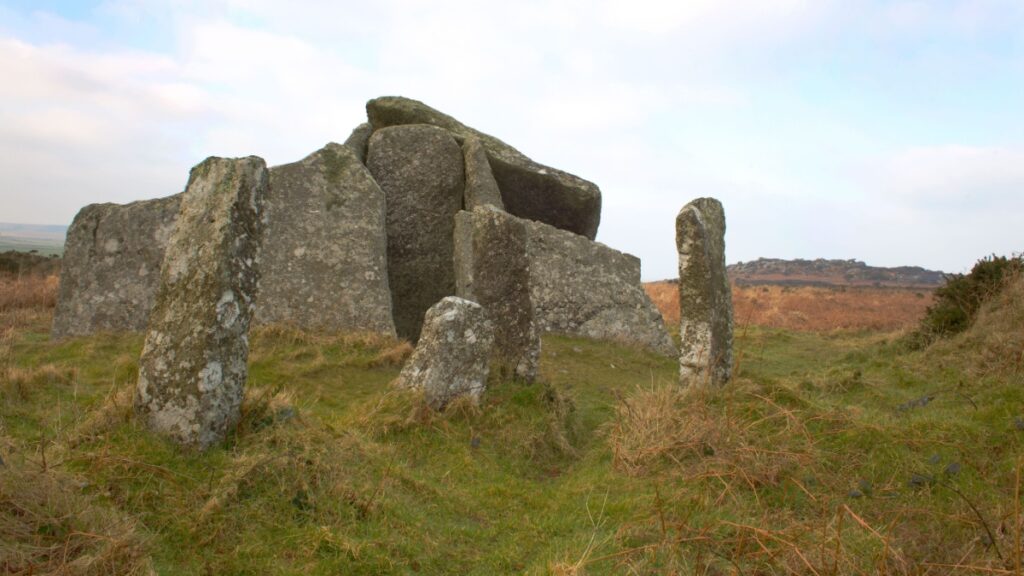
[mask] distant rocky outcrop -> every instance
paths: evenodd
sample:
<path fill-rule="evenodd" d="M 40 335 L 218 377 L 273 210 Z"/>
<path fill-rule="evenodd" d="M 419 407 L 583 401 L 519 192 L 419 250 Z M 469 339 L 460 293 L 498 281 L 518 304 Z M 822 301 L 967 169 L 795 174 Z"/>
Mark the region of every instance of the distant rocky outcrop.
<path fill-rule="evenodd" d="M 728 277 L 738 285 L 778 285 L 801 286 L 859 286 L 917 288 L 934 288 L 945 284 L 944 272 L 930 270 L 915 266 L 905 266 L 888 268 L 869 266 L 859 260 L 832 260 L 824 259 L 806 260 L 800 259 L 790 260 L 766 258 L 760 258 L 755 261 L 738 263 L 728 266 Z"/>
<path fill-rule="evenodd" d="M 135 397 L 135 412 L 148 428 L 184 446 L 203 449 L 223 440 L 239 419 L 244 386 L 247 376 L 248 332 L 258 285 L 264 220 L 263 203 L 270 176 L 262 159 L 255 157 L 237 159 L 209 158 L 193 168 L 183 197 L 177 226 L 168 244 L 160 274 L 160 280 L 139 365 L 139 375 Z"/>

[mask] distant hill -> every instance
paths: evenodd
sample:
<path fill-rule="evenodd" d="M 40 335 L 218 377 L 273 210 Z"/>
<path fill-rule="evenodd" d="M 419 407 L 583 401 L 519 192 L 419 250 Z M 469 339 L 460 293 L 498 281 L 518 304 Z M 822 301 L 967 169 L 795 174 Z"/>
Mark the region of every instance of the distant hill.
<path fill-rule="evenodd" d="M 889 268 L 869 266 L 859 260 L 828 260 L 824 259 L 808 260 L 799 259 L 791 260 L 761 258 L 755 261 L 736 263 L 727 267 L 729 278 L 738 285 L 822 286 L 854 286 L 908 288 L 935 288 L 945 283 L 944 272 L 929 270 L 915 266 L 905 266 Z"/>
<path fill-rule="evenodd" d="M 0 251 L 12 250 L 20 252 L 26 252 L 35 251 L 45 255 L 61 255 L 68 226 L 60 225 L 45 225 L 0 223 Z"/>

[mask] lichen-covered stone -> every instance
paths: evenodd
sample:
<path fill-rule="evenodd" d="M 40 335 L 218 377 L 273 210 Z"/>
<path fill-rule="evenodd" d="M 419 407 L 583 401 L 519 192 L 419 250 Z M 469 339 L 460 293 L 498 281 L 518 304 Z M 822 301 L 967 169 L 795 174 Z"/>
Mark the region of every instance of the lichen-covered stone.
<path fill-rule="evenodd" d="M 457 397 L 467 395 L 476 399 L 485 391 L 489 368 L 489 359 L 494 338 L 492 325 L 483 308 L 479 304 L 457 297 L 445 297 L 426 312 L 422 334 L 413 354 L 399 375 L 397 386 L 423 390 L 427 401 L 434 408 L 440 410 Z"/>
<path fill-rule="evenodd" d="M 477 302 L 483 306 L 494 325 L 495 343 L 491 359 L 494 364 L 521 378 L 532 381 L 537 377 L 541 343 L 535 321 L 532 302 L 530 298 L 530 266 L 527 250 L 527 230 L 525 221 L 490 206 L 461 212 L 456 216 L 455 249 L 456 290 L 458 296 Z"/>
<path fill-rule="evenodd" d="M 159 280 L 164 251 L 175 226 L 181 198 L 181 194 L 170 197 L 121 205 L 111 204 L 93 204 L 81 209 L 67 232 L 58 297 L 52 328 L 52 337 L 58 339 L 107 331 L 143 331 L 146 326 Z"/>
<path fill-rule="evenodd" d="M 248 340 L 247 335 L 259 281 L 259 260 L 263 229 L 263 202 L 270 178 L 263 159 L 255 157 L 228 159 L 210 157 L 192 169 L 182 201 L 177 227 L 168 244 L 141 358 L 135 401 L 135 412 L 148 428 L 183 445 L 202 450 L 224 439 L 239 419 L 244 385 L 247 375 Z"/>
<path fill-rule="evenodd" d="M 425 312 L 440 299 L 455 294 L 453 255 L 454 216 L 461 209 L 464 186 L 464 160 L 461 148 L 447 131 L 431 125 L 406 125 L 376 130 L 369 140 L 367 166 L 386 197 L 387 264 L 395 327 L 399 336 L 415 341 L 419 335 Z"/>
<path fill-rule="evenodd" d="M 594 239 L 600 222 L 601 196 L 599 188 L 593 183 L 568 173 L 536 163 L 514 148 L 496 138 L 468 127 L 453 118 L 418 101 L 401 97 L 381 97 L 369 101 L 366 106 L 369 120 L 374 129 L 407 124 L 430 124 L 444 128 L 462 140 L 472 136 L 478 138 L 486 151 L 493 175 L 500 189 L 505 207 L 511 214 L 524 218 L 538 221 Z"/>
<path fill-rule="evenodd" d="M 368 123 L 362 123 L 354 129 L 344 143 L 344 145 L 352 149 L 361 163 L 366 164 L 368 142 L 373 132 L 373 127 Z"/>
<path fill-rule="evenodd" d="M 332 143 L 300 161 L 272 168 L 270 172 L 270 188 L 265 199 L 266 228 L 261 261 L 261 282 L 255 321 L 260 324 L 287 323 L 308 330 L 375 332 L 395 336 L 387 269 L 384 194 L 350 147 Z"/>
<path fill-rule="evenodd" d="M 676 351 L 659 312 L 642 288 L 639 259 L 583 237 L 542 223 L 525 221 L 528 237 L 528 254 L 531 272 L 530 292 L 538 327 L 543 332 L 552 332 L 635 344 L 665 355 L 674 356 Z"/>
<path fill-rule="evenodd" d="M 465 157 L 466 184 L 464 198 L 464 209 L 469 210 L 479 206 L 492 206 L 498 209 L 505 210 L 500 190 L 491 170 L 487 155 L 479 139 L 474 136 L 469 136 L 463 141 L 462 146 Z"/>
<path fill-rule="evenodd" d="M 731 294 L 725 266 L 725 217 L 721 202 L 712 198 L 699 198 L 683 207 L 676 218 L 676 241 L 679 259 L 679 288 L 681 349 L 680 354 L 680 376 L 682 384 L 723 384 L 730 379 L 732 366 L 733 322 Z"/>

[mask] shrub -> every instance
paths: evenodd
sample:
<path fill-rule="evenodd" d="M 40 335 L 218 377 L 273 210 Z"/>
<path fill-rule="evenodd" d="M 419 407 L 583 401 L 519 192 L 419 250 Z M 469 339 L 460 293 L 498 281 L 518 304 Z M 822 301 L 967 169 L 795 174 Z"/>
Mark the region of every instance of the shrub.
<path fill-rule="evenodd" d="M 1021 255 L 1009 257 L 992 255 L 981 259 L 974 265 L 968 274 L 948 274 L 946 284 L 936 290 L 934 304 L 929 306 L 919 328 L 913 337 L 917 344 L 926 344 L 938 338 L 960 333 L 964 331 L 970 326 L 982 304 L 991 299 L 1002 289 L 1010 278 L 1020 274 L 1024 267 L 1024 260 Z"/>

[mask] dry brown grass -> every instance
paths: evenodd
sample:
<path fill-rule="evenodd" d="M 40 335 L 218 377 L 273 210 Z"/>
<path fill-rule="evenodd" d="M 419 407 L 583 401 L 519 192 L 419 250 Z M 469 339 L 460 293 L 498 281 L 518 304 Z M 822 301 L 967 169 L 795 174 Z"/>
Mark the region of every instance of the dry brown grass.
<path fill-rule="evenodd" d="M 55 275 L 47 276 L 27 275 L 19 277 L 15 277 L 0 275 L 0 312 L 6 312 L 19 309 L 50 309 L 55 308 L 59 278 Z"/>
<path fill-rule="evenodd" d="M 135 521 L 105 506 L 99 505 L 83 493 L 83 485 L 73 478 L 50 468 L 10 463 L 0 468 L 0 572 L 13 575 L 146 575 L 154 573 L 148 557 L 146 540 L 137 532 Z"/>
<path fill-rule="evenodd" d="M 918 289 L 876 288 L 858 287 L 838 288 L 766 286 L 732 286 L 734 317 L 737 324 L 808 331 L 853 330 L 865 329 L 890 331 L 913 327 L 920 321 L 932 299 L 931 293 Z M 643 286 L 669 325 L 677 325 L 679 321 L 678 288 L 674 282 L 652 282 Z"/>

